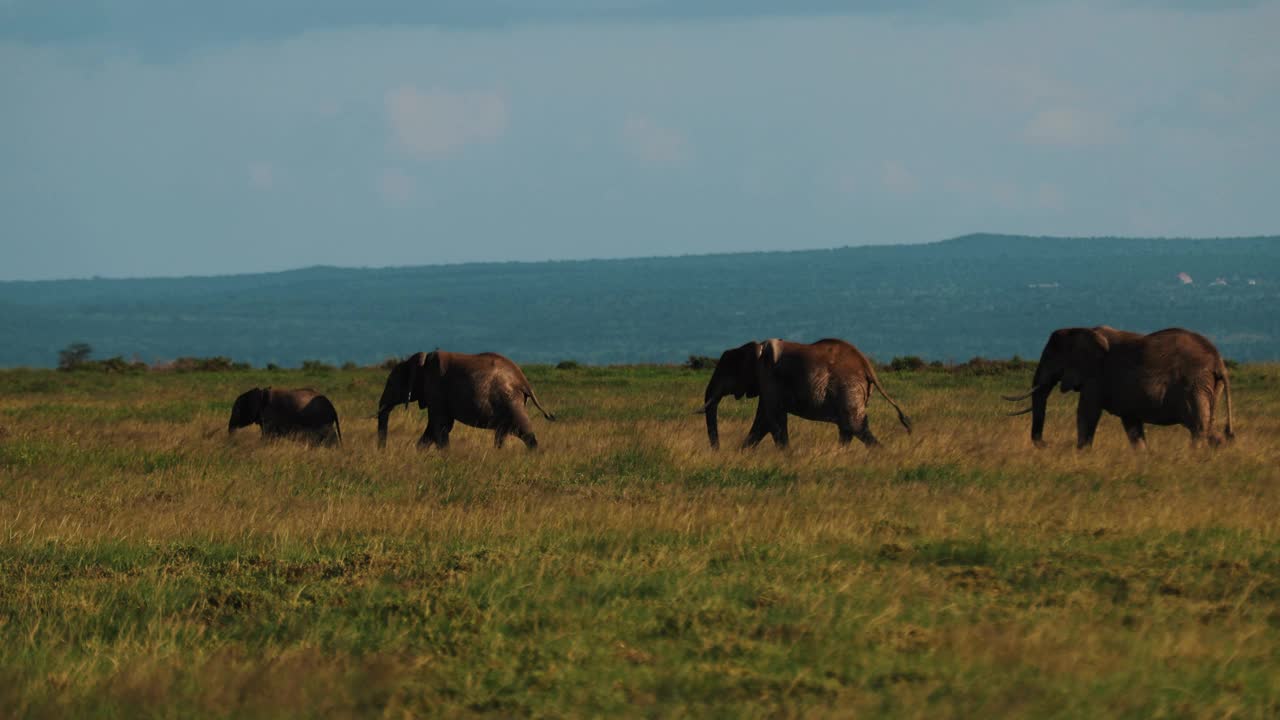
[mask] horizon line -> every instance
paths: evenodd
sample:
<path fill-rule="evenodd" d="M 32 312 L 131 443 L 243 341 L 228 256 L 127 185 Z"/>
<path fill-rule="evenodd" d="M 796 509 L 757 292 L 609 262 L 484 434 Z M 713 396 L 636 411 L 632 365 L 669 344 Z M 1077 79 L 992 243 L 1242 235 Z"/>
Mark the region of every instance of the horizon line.
<path fill-rule="evenodd" d="M 624 262 L 646 260 L 720 257 L 744 255 L 786 254 L 898 247 L 920 247 L 944 244 L 977 237 L 983 237 L 1040 241 L 1100 241 L 1165 241 L 1174 242 L 1207 241 L 1226 242 L 1275 239 L 1280 239 L 1280 234 L 1200 237 L 1192 236 L 1141 236 L 1107 235 L 1074 236 L 1068 235 L 1033 235 L 976 231 L 937 240 L 933 240 L 801 248 L 690 253 L 675 255 L 642 255 L 614 257 L 549 258 L 533 260 L 474 260 L 406 265 L 354 266 L 316 264 L 273 270 L 228 273 L 136 276 L 90 276 L 0 280 L 0 285 L 108 281 L 128 281 L 213 279 L 283 274 L 325 269 L 329 270 L 356 271 L 407 270 L 430 268 L 454 268 L 499 265 L 527 265 L 602 262 Z"/>

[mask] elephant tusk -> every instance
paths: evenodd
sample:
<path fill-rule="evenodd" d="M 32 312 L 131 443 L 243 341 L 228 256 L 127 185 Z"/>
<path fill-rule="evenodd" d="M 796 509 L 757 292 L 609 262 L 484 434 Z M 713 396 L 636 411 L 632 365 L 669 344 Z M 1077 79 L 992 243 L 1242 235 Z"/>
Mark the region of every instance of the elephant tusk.
<path fill-rule="evenodd" d="M 1008 416 L 1018 416 L 1023 415 L 1029 413 L 1033 411 L 1033 407 L 1029 407 L 1022 410 L 1014 412 L 1007 413 Z"/>
<path fill-rule="evenodd" d="M 1040 386 L 1036 386 L 1022 395 L 1014 396 L 1003 395 L 1002 398 L 1007 401 L 1015 402 L 1023 400 L 1033 395 L 1038 390 Z"/>

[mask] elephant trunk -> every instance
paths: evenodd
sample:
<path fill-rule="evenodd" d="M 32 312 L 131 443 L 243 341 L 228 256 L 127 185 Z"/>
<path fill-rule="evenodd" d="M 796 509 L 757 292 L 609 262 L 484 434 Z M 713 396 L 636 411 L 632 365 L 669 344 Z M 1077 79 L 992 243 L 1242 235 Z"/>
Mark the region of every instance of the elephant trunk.
<path fill-rule="evenodd" d="M 1037 387 L 1032 396 L 1032 418 L 1031 437 L 1033 444 L 1037 447 L 1041 447 L 1045 444 L 1042 438 L 1045 421 L 1047 402 L 1053 388 L 1053 384 L 1044 384 Z"/>
<path fill-rule="evenodd" d="M 391 411 L 399 404 L 403 403 L 407 406 L 412 394 L 413 383 L 411 382 L 409 360 L 400 363 L 389 372 L 384 388 L 378 403 L 377 417 L 378 421 L 378 448 L 385 448 L 388 429 L 388 422 Z"/>
<path fill-rule="evenodd" d="M 713 377 L 707 388 L 704 398 L 704 404 L 701 411 L 705 416 L 706 427 L 709 442 L 712 449 L 719 449 L 718 422 L 718 404 L 724 394 L 721 390 L 720 383 Z"/>
<path fill-rule="evenodd" d="M 719 449 L 718 424 L 718 398 L 707 405 L 705 411 L 705 418 L 708 437 L 711 448 L 715 449 Z"/>
<path fill-rule="evenodd" d="M 385 448 L 387 438 L 389 418 L 392 406 L 385 406 L 380 408 L 377 416 L 378 424 L 377 428 L 378 442 L 379 449 Z"/>

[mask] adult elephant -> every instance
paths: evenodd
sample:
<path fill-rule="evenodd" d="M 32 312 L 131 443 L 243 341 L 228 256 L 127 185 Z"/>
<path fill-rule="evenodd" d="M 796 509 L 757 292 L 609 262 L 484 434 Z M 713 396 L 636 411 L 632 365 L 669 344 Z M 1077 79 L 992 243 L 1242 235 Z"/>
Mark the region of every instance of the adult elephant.
<path fill-rule="evenodd" d="M 389 414 L 396 405 L 414 400 L 428 411 L 428 424 L 418 442 L 419 446 L 447 447 L 454 422 L 495 431 L 495 446 L 502 447 L 507 434 L 514 434 L 531 449 L 537 449 L 537 440 L 524 406 L 529 398 L 549 421 L 556 418 L 541 406 L 523 372 L 514 362 L 497 353 L 463 354 L 436 350 L 429 353 L 420 352 L 399 363 L 390 371 L 379 404 L 378 415 L 378 445 L 385 448 Z"/>
<path fill-rule="evenodd" d="M 1077 410 L 1077 448 L 1090 447 L 1103 410 L 1119 417 L 1134 448 L 1145 448 L 1144 424 L 1181 425 L 1189 429 L 1194 445 L 1206 437 L 1213 446 L 1225 441 L 1213 428 L 1216 402 L 1219 392 L 1225 391 L 1226 409 L 1225 439 L 1233 438 L 1230 385 L 1224 361 L 1215 346 L 1202 335 L 1180 328 L 1171 328 L 1145 335 L 1102 326 L 1091 328 L 1065 328 L 1054 331 L 1046 343 L 1033 378 L 1032 390 L 1020 396 L 1004 397 L 1012 402 L 1032 398 L 1032 406 L 1013 415 L 1032 413 L 1031 439 L 1038 448 L 1044 446 L 1043 433 L 1047 400 L 1056 384 L 1064 392 L 1080 392 Z"/>
<path fill-rule="evenodd" d="M 240 395 L 234 403 L 228 425 L 228 434 L 252 424 L 258 424 L 264 437 L 280 437 L 291 436 L 328 446 L 340 444 L 341 438 L 339 419 L 335 408 L 326 397 L 310 389 L 278 390 L 269 387 L 252 389 Z"/>
<path fill-rule="evenodd" d="M 755 418 L 742 447 L 754 447 L 769 433 L 780 448 L 788 444 L 787 415 L 792 414 L 806 419 L 833 423 L 838 426 L 840 444 L 847 445 L 855 437 L 869 447 L 879 444 L 869 428 L 866 408 L 874 387 L 897 411 L 899 420 L 910 434 L 911 421 L 882 387 L 868 358 L 850 343 L 837 339 L 824 339 L 808 345 L 770 338 L 764 342 L 750 342 L 723 353 L 706 388 L 703 407 L 697 412 L 705 413 L 708 438 L 713 449 L 719 447 L 717 416 L 718 405 L 723 396 L 732 395 L 737 399 L 759 397 Z"/>

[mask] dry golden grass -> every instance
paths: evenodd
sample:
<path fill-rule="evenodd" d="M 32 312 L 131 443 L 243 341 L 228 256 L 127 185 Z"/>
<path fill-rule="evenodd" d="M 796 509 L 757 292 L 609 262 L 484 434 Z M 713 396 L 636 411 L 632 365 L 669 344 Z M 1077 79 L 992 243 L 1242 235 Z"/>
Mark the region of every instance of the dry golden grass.
<path fill-rule="evenodd" d="M 838 448 L 835 427 L 795 420 L 790 450 L 710 451 L 696 407 L 707 375 L 669 368 L 528 370 L 541 399 L 562 421 L 534 421 L 543 449 L 492 448 L 492 434 L 459 426 L 447 454 L 412 448 L 426 421 L 415 411 L 393 413 L 389 448 L 378 452 L 370 412 L 383 378 L 377 371 L 116 376 L 26 371 L 0 372 L 0 705 L 16 715 L 190 715 L 648 714 L 965 716 L 992 715 L 1273 716 L 1280 712 L 1280 367 L 1253 365 L 1235 374 L 1237 442 L 1222 451 L 1190 448 L 1185 430 L 1150 428 L 1148 453 L 1130 452 L 1117 420 L 1106 417 L 1092 452 L 1073 450 L 1074 396 L 1053 396 L 1046 451 L 1030 450 L 1027 418 L 1006 418 L 998 394 L 1027 386 L 1024 375 L 959 376 L 938 372 L 888 374 L 882 379 L 916 423 L 908 437 L 882 402 L 870 410 L 883 449 Z M 344 447 L 330 451 L 224 433 L 229 403 L 243 388 L 266 384 L 318 387 L 343 413 Z M 726 448 L 744 435 L 752 404 L 725 402 L 721 432 Z"/>

